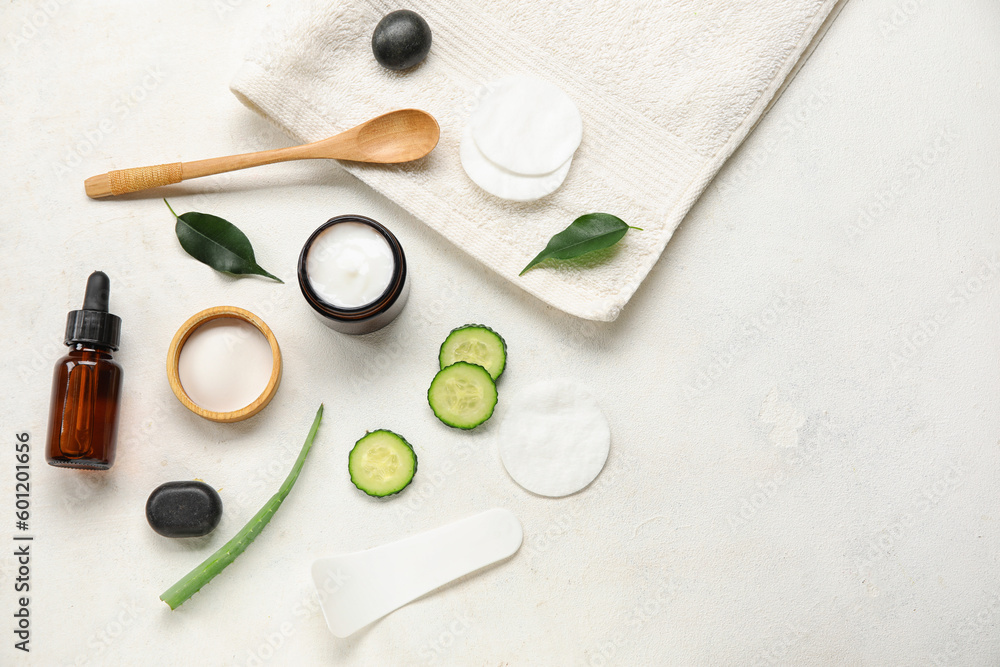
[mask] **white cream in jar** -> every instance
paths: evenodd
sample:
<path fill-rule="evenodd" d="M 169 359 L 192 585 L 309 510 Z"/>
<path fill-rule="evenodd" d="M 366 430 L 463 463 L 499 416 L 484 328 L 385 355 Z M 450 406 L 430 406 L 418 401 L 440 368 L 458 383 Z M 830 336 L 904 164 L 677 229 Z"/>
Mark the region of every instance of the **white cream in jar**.
<path fill-rule="evenodd" d="M 306 241 L 299 256 L 297 273 L 299 285 L 304 298 L 322 323 L 338 332 L 355 335 L 371 333 L 389 324 L 402 310 L 407 300 L 409 285 L 406 257 L 402 247 L 395 235 L 381 223 L 361 215 L 342 215 L 330 219 L 314 231 Z"/>
<path fill-rule="evenodd" d="M 391 248 L 383 235 L 367 224 L 346 221 L 329 226 L 315 238 L 308 252 L 305 265 L 307 280 L 318 297 L 337 308 L 351 309 L 363 307 L 376 301 L 385 292 L 393 278 L 395 262 Z"/>
<path fill-rule="evenodd" d="M 180 351 L 177 370 L 181 385 L 191 401 L 205 410 L 224 413 L 242 409 L 254 402 L 268 386 L 274 362 L 270 343 L 258 329 L 248 322 L 233 317 L 223 317 L 200 324 L 189 336 Z"/>

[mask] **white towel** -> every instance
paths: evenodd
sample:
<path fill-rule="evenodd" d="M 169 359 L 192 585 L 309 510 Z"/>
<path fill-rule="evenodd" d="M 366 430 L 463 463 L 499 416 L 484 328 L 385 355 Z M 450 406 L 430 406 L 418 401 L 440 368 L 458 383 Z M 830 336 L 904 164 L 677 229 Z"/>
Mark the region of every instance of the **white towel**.
<path fill-rule="evenodd" d="M 416 107 L 433 113 L 442 127 L 441 143 L 428 157 L 411 164 L 385 166 L 345 163 L 344 167 L 500 274 L 551 305 L 582 318 L 613 321 L 659 257 L 672 234 L 694 202 L 786 84 L 836 12 L 839 0 L 562 0 L 550 2 L 507 0 L 408 0 L 404 5 L 378 0 L 302 0 L 274 19 L 233 80 L 231 88 L 243 102 L 303 141 L 316 141 L 394 108 Z M 519 72 L 556 82 L 578 103 L 584 122 L 584 138 L 565 183 L 556 193 L 532 203 L 513 203 L 488 195 L 471 182 L 460 165 L 459 144 L 478 90 L 486 83 Z M 645 231 L 630 231 L 616 247 L 568 262 L 546 263 L 518 278 L 518 273 L 554 235 L 580 215 L 592 212 L 612 213 Z M 383 15 L 404 6 L 425 17 L 433 32 L 433 46 L 425 62 L 409 72 L 392 72 L 377 65 L 370 48 L 371 33 Z"/>

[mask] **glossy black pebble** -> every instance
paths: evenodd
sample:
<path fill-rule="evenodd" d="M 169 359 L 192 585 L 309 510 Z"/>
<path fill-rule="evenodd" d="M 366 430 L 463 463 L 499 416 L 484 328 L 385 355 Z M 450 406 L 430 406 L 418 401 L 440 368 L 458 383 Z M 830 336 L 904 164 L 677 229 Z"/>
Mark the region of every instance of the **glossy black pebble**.
<path fill-rule="evenodd" d="M 216 528 L 222 517 L 222 501 L 218 493 L 210 485 L 197 481 L 177 481 L 162 484 L 151 493 L 146 504 L 146 516 L 149 524 L 155 532 L 167 537 L 194 537 L 206 535 Z"/>
<path fill-rule="evenodd" d="M 375 58 L 382 66 L 392 70 L 402 70 L 410 68 L 423 61 L 431 48 L 432 36 L 430 28 L 425 20 L 415 12 L 408 10 L 397 10 L 386 15 L 377 25 L 372 36 L 372 49 Z"/>

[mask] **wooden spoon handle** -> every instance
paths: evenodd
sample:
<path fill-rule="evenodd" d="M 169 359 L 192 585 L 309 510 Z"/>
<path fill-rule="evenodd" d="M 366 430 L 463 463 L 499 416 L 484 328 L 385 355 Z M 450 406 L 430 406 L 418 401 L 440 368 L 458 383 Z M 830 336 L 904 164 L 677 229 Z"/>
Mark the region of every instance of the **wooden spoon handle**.
<path fill-rule="evenodd" d="M 180 182 L 184 180 L 283 161 L 323 156 L 306 154 L 304 145 L 252 153 L 187 162 L 182 162 L 117 170 L 85 179 L 85 192 L 91 198 L 101 198 L 129 193 Z"/>
<path fill-rule="evenodd" d="M 92 198 L 99 198 L 133 192 L 169 184 L 177 183 L 183 180 L 183 171 L 182 162 L 126 169 L 113 171 L 86 179 L 85 184 L 86 194 Z"/>

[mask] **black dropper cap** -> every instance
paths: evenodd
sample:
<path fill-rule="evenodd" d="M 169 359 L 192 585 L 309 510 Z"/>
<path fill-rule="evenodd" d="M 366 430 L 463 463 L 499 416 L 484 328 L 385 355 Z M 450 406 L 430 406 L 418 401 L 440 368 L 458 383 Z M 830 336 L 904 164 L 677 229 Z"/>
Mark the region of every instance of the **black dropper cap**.
<path fill-rule="evenodd" d="M 119 349 L 121 320 L 118 316 L 109 313 L 110 281 L 107 275 L 100 271 L 94 271 L 88 279 L 83 308 L 69 312 L 64 343 L 69 346 L 82 344 L 109 349 L 115 351 Z"/>

